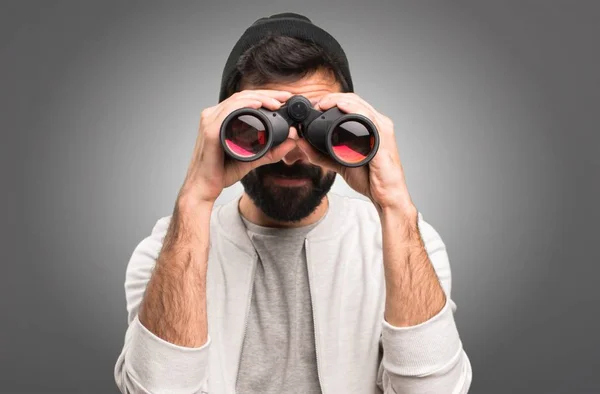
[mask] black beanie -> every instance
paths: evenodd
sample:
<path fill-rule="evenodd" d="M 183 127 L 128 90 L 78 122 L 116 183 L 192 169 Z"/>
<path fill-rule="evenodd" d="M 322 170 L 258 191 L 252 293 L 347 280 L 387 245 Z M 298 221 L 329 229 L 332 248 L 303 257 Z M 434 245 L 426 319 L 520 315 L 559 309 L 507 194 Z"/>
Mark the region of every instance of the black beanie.
<path fill-rule="evenodd" d="M 335 62 L 334 66 L 346 80 L 350 92 L 354 91 L 347 58 L 341 46 L 334 37 L 319 27 L 313 24 L 311 20 L 302 15 L 294 13 L 282 13 L 258 19 L 244 32 L 233 48 L 227 60 L 222 76 L 219 103 L 228 97 L 226 90 L 229 81 L 238 76 L 239 72 L 236 67 L 237 61 L 245 51 L 268 35 L 276 35 L 292 37 L 311 41 L 323 48 Z"/>

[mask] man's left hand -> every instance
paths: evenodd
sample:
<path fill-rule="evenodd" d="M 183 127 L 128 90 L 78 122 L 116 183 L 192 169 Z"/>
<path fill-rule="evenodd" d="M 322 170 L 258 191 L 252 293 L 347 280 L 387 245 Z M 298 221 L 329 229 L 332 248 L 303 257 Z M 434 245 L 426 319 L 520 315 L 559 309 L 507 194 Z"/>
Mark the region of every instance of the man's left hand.
<path fill-rule="evenodd" d="M 316 110 L 325 111 L 335 106 L 345 113 L 355 113 L 368 117 L 375 125 L 379 133 L 380 141 L 378 152 L 367 165 L 359 167 L 347 167 L 340 164 L 331 158 L 321 153 L 314 148 L 304 139 L 298 139 L 297 144 L 307 156 L 310 162 L 339 173 L 350 187 L 359 193 L 367 197 L 374 203 L 380 215 L 385 211 L 392 210 L 403 214 L 416 215 L 416 209 L 409 195 L 401 162 L 395 138 L 394 125 L 391 119 L 375 110 L 372 106 L 354 93 L 330 93 L 325 96 L 314 106 Z"/>

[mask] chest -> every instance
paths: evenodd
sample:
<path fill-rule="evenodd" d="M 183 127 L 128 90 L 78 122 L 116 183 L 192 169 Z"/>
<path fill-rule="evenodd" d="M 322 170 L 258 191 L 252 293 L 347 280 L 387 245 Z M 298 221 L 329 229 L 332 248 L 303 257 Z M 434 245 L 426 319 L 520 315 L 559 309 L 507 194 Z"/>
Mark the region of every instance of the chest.
<path fill-rule="evenodd" d="M 302 246 L 302 253 L 293 255 L 293 275 L 284 275 L 277 280 L 287 281 L 287 285 L 268 283 L 269 275 L 277 275 L 278 270 L 270 271 L 261 266 L 261 259 L 258 254 L 251 255 L 225 243 L 210 245 L 207 283 L 207 296 L 209 332 L 213 341 L 211 349 L 211 380 L 221 389 L 217 392 L 234 393 L 240 369 L 248 325 L 255 324 L 260 327 L 259 319 L 252 323 L 251 310 L 253 297 L 261 296 L 260 308 L 274 307 L 278 316 L 284 316 L 283 327 L 279 334 L 280 342 L 273 340 L 270 345 L 287 343 L 290 339 L 287 324 L 302 324 L 303 330 L 297 330 L 294 338 L 308 340 L 314 349 L 316 371 L 323 393 L 375 393 L 375 379 L 380 358 L 379 345 L 385 295 L 382 275 L 374 267 L 381 263 L 381 254 L 352 246 L 359 240 L 350 240 L 347 247 L 336 247 L 330 243 L 308 240 Z M 304 319 L 294 319 L 290 312 L 305 313 Z M 310 322 L 312 325 L 311 339 L 305 336 Z M 255 293 L 256 279 L 262 288 Z M 292 297 L 290 289 L 302 292 Z"/>

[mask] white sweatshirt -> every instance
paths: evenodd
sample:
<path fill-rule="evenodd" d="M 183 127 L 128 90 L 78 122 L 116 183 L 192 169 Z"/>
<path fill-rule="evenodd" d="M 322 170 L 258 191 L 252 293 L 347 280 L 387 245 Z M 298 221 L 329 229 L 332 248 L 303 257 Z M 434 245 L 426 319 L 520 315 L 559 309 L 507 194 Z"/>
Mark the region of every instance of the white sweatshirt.
<path fill-rule="evenodd" d="M 410 327 L 394 327 L 384 320 L 385 286 L 383 267 L 381 226 L 377 212 L 370 202 L 329 193 L 329 211 L 322 223 L 307 234 L 305 244 L 315 331 L 315 347 L 319 380 L 322 394 L 423 394 L 427 393 L 456 394 L 467 393 L 472 379 L 471 365 L 462 345 L 453 316 L 456 306 L 450 297 L 451 275 L 449 262 L 444 243 L 437 232 L 419 215 L 419 227 L 427 252 L 447 296 L 447 303 L 438 314 L 426 322 Z M 232 201 L 215 207 L 211 216 L 207 287 L 208 340 L 201 348 L 187 348 L 164 341 L 145 328 L 137 317 L 139 307 L 169 224 L 170 216 L 160 218 L 150 234 L 135 248 L 127 269 L 125 284 L 129 325 L 122 350 L 115 367 L 115 381 L 123 393 L 171 393 L 234 394 L 250 303 L 253 280 L 258 258 L 238 211 L 239 197 Z"/>

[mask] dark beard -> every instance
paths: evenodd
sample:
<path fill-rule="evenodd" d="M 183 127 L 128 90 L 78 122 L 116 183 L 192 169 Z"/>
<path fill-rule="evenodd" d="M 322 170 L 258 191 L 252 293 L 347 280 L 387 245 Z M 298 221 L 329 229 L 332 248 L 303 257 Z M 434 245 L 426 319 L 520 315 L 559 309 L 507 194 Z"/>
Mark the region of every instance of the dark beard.
<path fill-rule="evenodd" d="M 308 164 L 301 164 L 297 162 L 290 166 L 281 161 L 276 163 L 261 166 L 253 170 L 240 180 L 245 191 L 254 203 L 265 215 L 279 222 L 297 222 L 309 216 L 321 203 L 323 198 L 330 190 L 335 180 L 336 172 L 330 171 L 323 176 L 323 171 L 320 167 Z M 284 187 L 264 180 L 267 175 L 276 175 L 294 178 L 307 178 L 311 181 L 307 185 Z"/>

